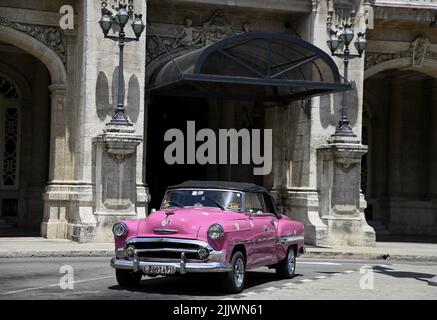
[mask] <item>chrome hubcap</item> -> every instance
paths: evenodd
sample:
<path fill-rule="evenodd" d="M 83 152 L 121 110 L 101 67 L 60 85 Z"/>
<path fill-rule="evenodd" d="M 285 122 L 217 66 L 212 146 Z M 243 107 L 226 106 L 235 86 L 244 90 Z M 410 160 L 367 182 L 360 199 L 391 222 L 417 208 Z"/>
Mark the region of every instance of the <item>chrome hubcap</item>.
<path fill-rule="evenodd" d="M 288 253 L 287 259 L 287 263 L 288 269 L 289 274 L 293 274 L 295 267 L 294 250 L 290 249 Z"/>
<path fill-rule="evenodd" d="M 243 283 L 245 274 L 244 265 L 244 263 L 242 259 L 240 258 L 238 258 L 235 263 L 234 268 L 234 280 L 235 284 L 237 287 L 241 287 Z"/>

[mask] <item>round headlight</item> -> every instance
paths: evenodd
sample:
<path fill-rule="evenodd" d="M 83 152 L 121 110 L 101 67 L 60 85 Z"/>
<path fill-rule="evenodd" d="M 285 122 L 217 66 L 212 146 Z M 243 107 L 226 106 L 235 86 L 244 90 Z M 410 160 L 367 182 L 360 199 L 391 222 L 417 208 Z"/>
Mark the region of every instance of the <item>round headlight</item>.
<path fill-rule="evenodd" d="M 210 239 L 215 240 L 221 239 L 224 233 L 223 227 L 219 224 L 214 224 L 212 225 L 211 225 L 208 231 L 208 235 Z"/>
<path fill-rule="evenodd" d="M 123 237 L 127 232 L 127 227 L 124 223 L 120 222 L 114 225 L 112 230 L 114 235 L 117 237 Z"/>

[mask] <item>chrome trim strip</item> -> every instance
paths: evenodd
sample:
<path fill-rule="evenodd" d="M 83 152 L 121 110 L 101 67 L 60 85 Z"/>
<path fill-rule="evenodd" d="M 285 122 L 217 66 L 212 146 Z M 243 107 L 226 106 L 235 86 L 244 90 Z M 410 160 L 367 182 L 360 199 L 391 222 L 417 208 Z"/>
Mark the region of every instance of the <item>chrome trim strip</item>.
<path fill-rule="evenodd" d="M 139 253 L 146 252 L 163 252 L 161 251 L 170 252 L 177 252 L 184 253 L 182 252 L 191 253 L 196 253 L 199 251 L 195 249 L 173 248 L 158 248 L 156 249 L 136 249 L 135 251 Z"/>
<path fill-rule="evenodd" d="M 259 238 L 252 240 L 244 240 L 236 242 L 233 243 L 233 245 L 243 244 L 247 244 L 258 243 L 266 241 L 276 240 L 277 243 L 291 243 L 295 242 L 302 241 L 304 240 L 304 236 L 298 235 L 294 236 L 280 236 L 263 238 Z"/>
<path fill-rule="evenodd" d="M 290 236 L 291 235 L 287 236 L 278 236 L 276 239 L 277 242 L 282 244 L 289 243 L 295 243 L 299 241 L 303 241 L 304 240 L 304 236 L 302 235 L 296 235 Z"/>
<path fill-rule="evenodd" d="M 185 268 L 186 264 L 186 259 L 185 252 L 183 252 L 181 253 L 180 266 L 180 272 L 181 274 L 185 274 L 186 272 Z"/>
<path fill-rule="evenodd" d="M 124 260 L 120 259 L 112 258 L 110 263 L 111 267 L 118 269 L 132 270 L 136 270 L 137 267 L 137 271 L 141 270 L 147 266 L 171 266 L 175 267 L 177 271 L 181 272 L 181 267 L 183 268 L 182 272 L 188 273 L 195 272 L 228 272 L 232 270 L 231 264 L 222 262 L 204 263 L 186 263 L 181 266 L 181 262 L 172 263 L 160 262 L 149 262 L 139 261 L 138 265 L 134 265 L 134 261 L 130 260 Z"/>
<path fill-rule="evenodd" d="M 172 229 L 153 229 L 154 233 L 159 234 L 174 234 L 178 233 L 178 230 Z"/>

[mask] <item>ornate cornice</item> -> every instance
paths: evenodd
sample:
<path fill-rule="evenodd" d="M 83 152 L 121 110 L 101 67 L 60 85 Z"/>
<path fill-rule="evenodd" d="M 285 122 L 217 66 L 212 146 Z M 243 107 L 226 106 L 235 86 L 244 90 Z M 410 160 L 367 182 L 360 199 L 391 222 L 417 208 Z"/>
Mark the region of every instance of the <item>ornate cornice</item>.
<path fill-rule="evenodd" d="M 61 59 L 65 67 L 66 66 L 67 60 L 66 50 L 65 39 L 62 29 L 59 27 L 48 26 L 29 24 L 14 22 L 9 21 L 7 18 L 0 16 L 0 25 L 6 26 L 22 32 L 32 37 L 41 42 L 52 49 Z"/>
<path fill-rule="evenodd" d="M 396 59 L 405 58 L 411 58 L 411 67 L 421 67 L 425 59 L 425 58 L 430 59 L 437 60 L 437 52 L 431 51 L 430 46 L 431 42 L 425 37 L 419 36 L 411 43 L 409 49 L 402 51 L 394 53 L 382 53 L 370 52 L 366 53 L 365 68 L 367 70 L 373 67 L 378 64 L 388 61 Z"/>

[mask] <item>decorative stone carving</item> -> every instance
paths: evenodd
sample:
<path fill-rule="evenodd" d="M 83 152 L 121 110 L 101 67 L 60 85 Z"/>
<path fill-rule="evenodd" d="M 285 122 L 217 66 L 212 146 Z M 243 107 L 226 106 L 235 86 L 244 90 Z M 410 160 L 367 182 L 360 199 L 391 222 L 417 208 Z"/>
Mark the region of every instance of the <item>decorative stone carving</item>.
<path fill-rule="evenodd" d="M 412 59 L 411 63 L 413 67 L 421 67 L 423 64 L 425 58 L 437 60 L 437 52 L 430 51 L 430 41 L 426 38 L 419 36 L 412 42 L 408 50 L 403 51 L 394 53 L 371 53 L 373 52 L 366 53 L 365 68 L 366 70 L 371 68 L 378 64 L 391 60 L 403 58 L 410 58 Z"/>
<path fill-rule="evenodd" d="M 65 67 L 67 62 L 65 39 L 62 29 L 58 27 L 47 26 L 27 24 L 24 23 L 12 22 L 7 19 L 3 17 L 0 17 L 0 25 L 6 26 L 22 32 L 36 39 L 51 48 L 61 59 Z"/>
<path fill-rule="evenodd" d="M 111 12 L 115 12 L 118 7 L 120 3 L 123 4 L 127 5 L 127 7 L 129 14 L 133 14 L 134 8 L 133 0 L 101 0 L 101 7 L 103 11 L 109 10 L 107 11 Z M 109 2 L 109 7 L 108 5 Z"/>
<path fill-rule="evenodd" d="M 94 138 L 93 141 L 95 148 L 96 157 L 94 165 L 95 169 L 96 201 L 96 214 L 102 214 L 135 215 L 136 191 L 136 157 L 137 147 L 142 141 L 142 136 L 134 134 L 134 130 L 130 128 L 122 128 L 107 126 L 102 134 Z"/>
<path fill-rule="evenodd" d="M 319 0 L 312 0 L 312 11 L 314 14 L 317 13 L 318 8 L 319 4 Z"/>
<path fill-rule="evenodd" d="M 185 18 L 184 25 L 176 28 L 174 35 L 166 37 L 159 37 L 155 35 L 151 35 L 147 37 L 146 54 L 147 64 L 161 55 L 168 52 L 171 53 L 183 49 L 195 49 L 203 47 L 227 37 L 243 32 L 249 32 L 249 23 L 244 23 L 241 31 L 233 30 L 230 24 L 226 20 L 222 11 L 216 9 L 207 21 L 203 22 L 201 27 L 196 27 L 192 25 L 192 20 L 189 16 Z"/>
<path fill-rule="evenodd" d="M 329 245 L 364 246 L 375 246 L 375 231 L 367 224 L 364 213 L 364 210 L 366 206 L 360 191 L 361 158 L 367 151 L 367 146 L 362 145 L 356 137 L 332 136 L 327 142 L 327 144 L 318 148 L 319 167 L 321 171 L 320 194 L 321 203 L 320 204 L 322 216 L 321 218 L 327 227 L 326 244 Z"/>
<path fill-rule="evenodd" d="M 413 66 L 418 67 L 422 66 L 424 60 L 429 46 L 430 42 L 427 38 L 419 37 L 412 43 L 412 62 Z"/>
<path fill-rule="evenodd" d="M 355 23 L 356 12 L 357 12 L 359 5 L 359 0 L 327 0 L 328 15 L 327 16 L 327 30 L 336 29 L 341 28 L 343 24 L 349 24 L 354 25 Z"/>

